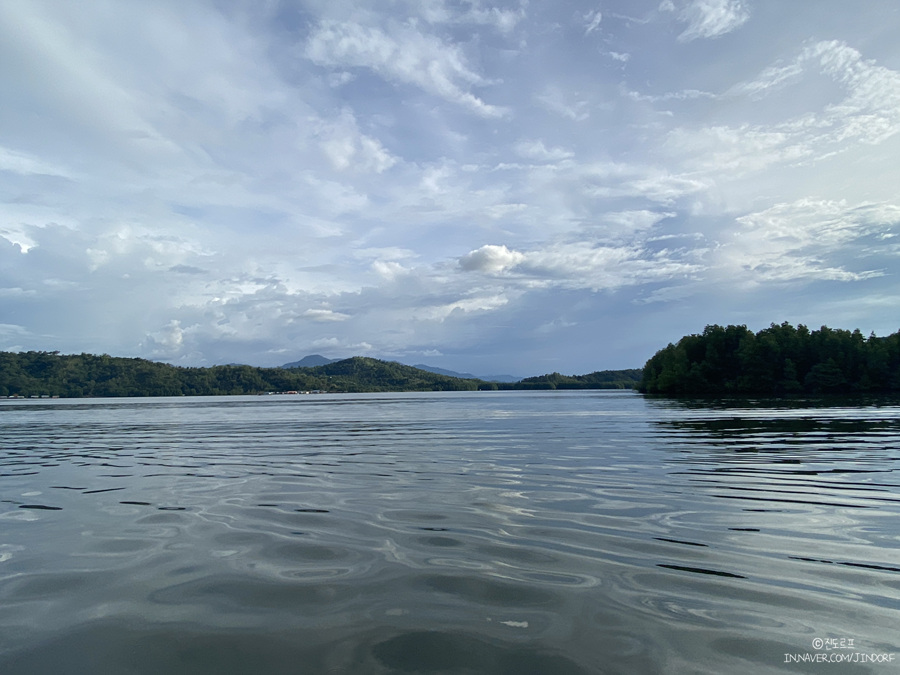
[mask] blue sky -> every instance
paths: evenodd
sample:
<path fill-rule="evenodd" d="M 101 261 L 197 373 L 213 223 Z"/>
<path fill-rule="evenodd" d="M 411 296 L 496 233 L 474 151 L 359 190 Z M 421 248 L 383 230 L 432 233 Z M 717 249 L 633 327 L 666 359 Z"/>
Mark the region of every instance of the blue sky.
<path fill-rule="evenodd" d="M 271 367 L 317 352 L 332 357 L 364 355 L 479 373 L 582 373 L 609 368 L 639 367 L 659 348 L 710 323 L 743 323 L 755 330 L 785 321 L 887 334 L 900 329 L 900 264 L 900 6 L 893 0 L 852 3 L 823 0 L 678 0 L 575 2 L 537 0 L 237 1 L 30 0 L 0 4 L 0 349 L 108 353 L 192 365 L 238 362 Z"/>

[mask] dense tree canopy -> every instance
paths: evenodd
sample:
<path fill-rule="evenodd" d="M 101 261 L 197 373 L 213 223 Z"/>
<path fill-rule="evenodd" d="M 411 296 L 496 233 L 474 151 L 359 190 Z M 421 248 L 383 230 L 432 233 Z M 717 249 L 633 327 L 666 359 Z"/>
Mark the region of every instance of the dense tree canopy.
<path fill-rule="evenodd" d="M 858 331 L 838 330 L 825 327 L 812 331 L 805 326 L 782 323 L 754 333 L 745 326 L 707 326 L 702 334 L 686 336 L 656 353 L 645 365 L 639 389 L 646 393 L 672 395 L 713 395 L 737 393 L 754 393 L 763 394 L 885 392 L 900 391 L 900 332 L 881 338 L 871 335 L 867 338 Z"/>
<path fill-rule="evenodd" d="M 206 368 L 185 368 L 134 358 L 118 358 L 105 355 L 61 355 L 55 352 L 0 353 L 0 396 L 55 396 L 68 397 L 220 395 L 312 390 L 353 392 L 375 391 L 475 390 L 479 381 L 443 376 L 396 363 L 364 358 L 353 358 L 314 368 L 259 368 L 243 365 L 229 365 Z"/>
<path fill-rule="evenodd" d="M 580 376 L 564 376 L 557 373 L 531 378 L 515 383 L 498 383 L 452 377 L 393 362 L 361 357 L 355 357 L 315 367 L 278 368 L 260 368 L 243 365 L 228 365 L 205 368 L 185 368 L 134 358 L 119 358 L 106 355 L 61 355 L 57 352 L 32 352 L 18 353 L 0 352 L 0 396 L 120 397 L 137 396 L 225 395 L 296 391 L 353 392 L 406 391 L 453 391 L 483 389 L 633 388 L 639 380 L 640 370 L 598 372 Z"/>
<path fill-rule="evenodd" d="M 629 369 L 625 370 L 615 370 L 599 371 L 584 375 L 565 376 L 555 372 L 547 375 L 525 378 L 519 382 L 512 384 L 509 388 L 522 389 L 634 389 L 640 381 L 642 371 L 638 369 Z"/>

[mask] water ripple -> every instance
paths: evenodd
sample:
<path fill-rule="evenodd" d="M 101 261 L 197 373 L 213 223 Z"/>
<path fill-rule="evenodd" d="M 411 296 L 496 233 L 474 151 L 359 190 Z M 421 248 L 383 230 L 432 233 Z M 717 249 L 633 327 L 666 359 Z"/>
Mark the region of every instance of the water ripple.
<path fill-rule="evenodd" d="M 900 407 L 893 401 L 827 407 L 816 401 L 657 401 L 626 392 L 483 393 L 0 403 L 0 668 L 5 673 L 46 672 L 52 664 L 112 672 L 190 672 L 190 662 L 220 672 L 291 672 L 301 660 L 313 672 L 668 672 L 779 671 L 785 652 L 808 651 L 812 636 L 852 638 L 865 645 L 889 645 L 900 608 L 900 483 L 893 475 L 900 457 Z"/>

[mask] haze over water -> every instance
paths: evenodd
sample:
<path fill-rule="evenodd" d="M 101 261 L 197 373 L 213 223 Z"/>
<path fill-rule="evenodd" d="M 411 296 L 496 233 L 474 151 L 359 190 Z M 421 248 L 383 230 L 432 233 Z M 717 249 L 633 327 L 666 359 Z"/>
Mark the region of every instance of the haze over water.
<path fill-rule="evenodd" d="M 896 672 L 900 615 L 900 479 L 900 408 L 895 401 L 679 402 L 655 400 L 623 392 L 493 392 L 0 402 L 0 673 L 663 673 Z M 807 653 L 833 662 L 789 661 Z"/>

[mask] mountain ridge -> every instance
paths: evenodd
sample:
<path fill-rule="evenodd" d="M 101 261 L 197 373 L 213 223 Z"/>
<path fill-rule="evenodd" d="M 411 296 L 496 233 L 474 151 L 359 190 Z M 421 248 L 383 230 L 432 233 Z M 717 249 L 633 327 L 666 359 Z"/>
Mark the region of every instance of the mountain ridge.
<path fill-rule="evenodd" d="M 523 378 L 507 374 L 500 374 L 483 376 L 465 372 L 460 372 L 419 363 L 411 365 L 410 367 L 445 376 L 463 379 L 474 379 L 489 382 L 496 382 L 511 383 L 519 381 Z M 317 367 L 334 363 L 344 359 L 331 359 L 318 354 L 310 354 L 297 361 L 293 361 L 280 366 L 280 368 L 287 369 Z"/>
<path fill-rule="evenodd" d="M 304 357 L 300 360 L 284 364 L 279 368 L 287 369 L 298 368 L 315 367 L 329 364 L 341 359 L 331 359 L 318 354 L 311 354 Z"/>
<path fill-rule="evenodd" d="M 542 389 L 630 389 L 636 386 L 641 371 L 602 371 L 583 376 L 564 376 L 557 373 L 525 379 L 515 383 L 502 383 L 452 377 L 392 361 L 384 361 L 368 357 L 353 357 L 317 366 L 288 369 L 246 366 L 181 367 L 142 359 L 88 354 L 62 355 L 57 352 L 0 352 L 0 397 L 66 397 L 70 398 L 238 395 L 271 393 L 330 392 L 338 393 Z"/>

